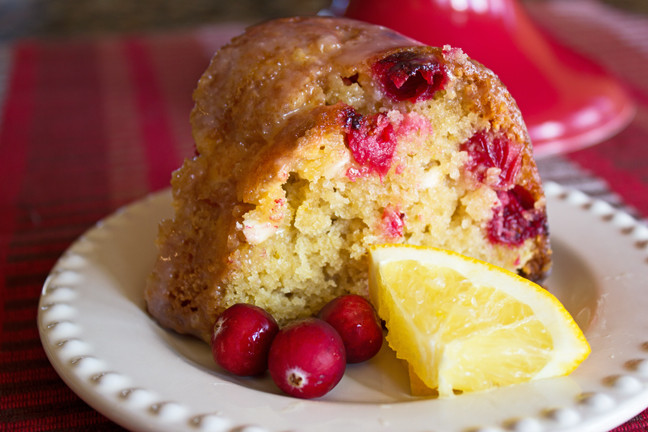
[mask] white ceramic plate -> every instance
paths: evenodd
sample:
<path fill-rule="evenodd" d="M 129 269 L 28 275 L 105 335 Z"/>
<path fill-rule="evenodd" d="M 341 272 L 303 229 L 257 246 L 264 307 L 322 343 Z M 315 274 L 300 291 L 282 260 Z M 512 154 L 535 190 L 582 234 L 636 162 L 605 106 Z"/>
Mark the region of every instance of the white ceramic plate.
<path fill-rule="evenodd" d="M 458 397 L 448 400 L 419 399 L 409 396 L 405 369 L 386 348 L 367 364 L 351 365 L 341 383 L 330 393 L 320 400 L 300 400 L 281 395 L 269 378 L 238 379 L 220 371 L 214 364 L 206 344 L 162 330 L 145 312 L 142 287 L 155 258 L 154 240 L 158 220 L 170 213 L 170 193 L 159 193 L 117 212 L 86 233 L 63 255 L 45 282 L 39 307 L 38 323 L 42 341 L 49 359 L 64 381 L 86 402 L 114 421 L 132 430 L 153 431 L 281 432 L 350 431 L 425 431 L 490 432 L 508 430 L 527 432 L 552 431 L 605 431 L 628 420 L 648 405 L 648 228 L 606 204 L 555 184 L 546 184 L 555 266 L 547 285 L 575 317 L 592 346 L 592 355 L 570 376 Z"/>

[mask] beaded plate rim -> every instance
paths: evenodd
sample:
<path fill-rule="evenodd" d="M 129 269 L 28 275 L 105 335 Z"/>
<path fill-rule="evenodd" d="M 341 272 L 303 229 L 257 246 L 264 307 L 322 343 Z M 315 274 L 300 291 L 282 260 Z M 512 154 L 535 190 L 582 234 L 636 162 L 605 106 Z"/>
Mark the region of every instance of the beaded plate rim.
<path fill-rule="evenodd" d="M 311 432 L 322 430 L 387 430 L 412 431 L 437 430 L 483 432 L 509 431 L 536 432 L 552 430 L 577 431 L 605 431 L 628 420 L 648 406 L 648 316 L 635 313 L 648 306 L 648 300 L 616 298 L 615 291 L 632 293 L 648 285 L 648 227 L 626 213 L 581 192 L 549 182 L 545 184 L 552 233 L 563 246 L 585 254 L 609 253 L 616 249 L 623 253 L 623 263 L 616 263 L 607 256 L 596 262 L 586 256 L 582 257 L 595 273 L 602 267 L 616 266 L 596 275 L 601 304 L 585 333 L 592 344 L 593 354 L 570 378 L 569 385 L 575 384 L 577 391 L 558 402 L 545 400 L 543 387 L 558 385 L 548 380 L 535 387 L 529 400 L 524 399 L 528 388 L 497 390 L 479 395 L 466 395 L 450 400 L 407 400 L 403 403 L 343 403 L 326 400 L 302 401 L 245 387 L 203 368 L 179 355 L 159 359 L 164 366 L 206 377 L 214 391 L 201 397 L 213 398 L 208 409 L 194 406 L 195 395 L 178 374 L 163 374 L 158 381 L 142 382 L 137 376 L 157 366 L 140 364 L 146 356 L 149 338 L 163 338 L 168 335 L 147 316 L 138 293 L 143 288 L 131 274 L 122 281 L 120 274 L 109 274 L 102 286 L 118 287 L 115 292 L 97 289 L 92 278 L 124 265 L 123 260 L 139 260 L 134 267 L 144 267 L 136 278 L 141 278 L 154 258 L 153 241 L 158 220 L 170 213 L 170 190 L 163 190 L 123 208 L 98 223 L 79 238 L 59 259 L 44 284 L 38 309 L 38 329 L 48 358 L 65 383 L 91 406 L 115 422 L 132 430 L 153 431 L 278 432 L 285 430 Z M 521 401 L 506 412 L 500 413 L 488 407 L 501 395 Z M 443 412 L 452 414 L 459 404 L 476 407 L 474 416 L 433 415 Z M 130 351 L 125 355 L 121 352 L 120 339 L 126 332 Z M 105 248 L 124 252 L 124 258 L 117 254 L 101 255 Z M 313 414 L 331 418 L 330 423 L 318 423 Z M 623 342 L 608 342 L 615 335 L 623 334 Z M 610 317 L 605 314 L 620 309 L 627 312 Z M 121 234 L 121 244 L 114 245 L 115 234 Z M 136 352 L 139 341 L 128 341 L 142 337 L 140 353 Z M 129 316 L 137 325 L 129 327 Z"/>

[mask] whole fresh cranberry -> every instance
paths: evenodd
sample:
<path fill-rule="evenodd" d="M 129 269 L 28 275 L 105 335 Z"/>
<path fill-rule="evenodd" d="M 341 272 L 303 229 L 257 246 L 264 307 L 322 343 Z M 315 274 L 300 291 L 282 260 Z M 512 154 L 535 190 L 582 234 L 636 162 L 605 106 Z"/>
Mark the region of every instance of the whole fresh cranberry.
<path fill-rule="evenodd" d="M 282 328 L 273 341 L 268 358 L 268 369 L 273 380 L 282 391 L 289 395 L 305 399 L 316 398 L 324 395 L 336 386 L 343 377 L 346 363 L 344 346 L 341 337 L 333 327 L 324 321 L 316 318 L 307 318 L 294 321 Z"/>
<path fill-rule="evenodd" d="M 215 323 L 211 341 L 211 347 L 214 360 L 224 369 L 236 375 L 243 376 L 259 375 L 267 370 L 267 363 L 268 353 L 272 342 L 279 330 L 277 322 L 267 311 L 255 305 L 239 303 L 228 308 L 220 314 Z"/>
<path fill-rule="evenodd" d="M 349 294 L 334 299 L 324 306 L 318 316 L 335 328 L 342 338 L 345 347 L 347 362 L 352 363 L 362 362 L 371 358 L 381 349 L 383 338 L 383 334 L 379 319 L 372 304 L 362 296 Z"/>

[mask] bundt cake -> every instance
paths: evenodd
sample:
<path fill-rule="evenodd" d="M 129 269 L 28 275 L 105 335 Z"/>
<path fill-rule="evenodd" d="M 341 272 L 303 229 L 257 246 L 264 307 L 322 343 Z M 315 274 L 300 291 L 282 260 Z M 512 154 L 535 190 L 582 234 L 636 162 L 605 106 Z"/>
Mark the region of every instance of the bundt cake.
<path fill-rule="evenodd" d="M 329 300 L 345 293 L 367 295 L 367 246 L 376 243 L 407 243 L 443 247 L 496 264 L 538 281 L 551 267 L 544 195 L 526 129 L 515 101 L 495 75 L 455 47 L 428 47 L 385 28 L 338 17 L 282 18 L 254 26 L 218 51 L 197 84 L 191 122 L 197 153 L 172 175 L 174 216 L 161 222 L 157 241 L 160 252 L 144 293 L 149 311 L 163 326 L 208 340 L 217 314 L 234 303 L 249 302 L 267 309 L 281 323 L 315 313 Z"/>

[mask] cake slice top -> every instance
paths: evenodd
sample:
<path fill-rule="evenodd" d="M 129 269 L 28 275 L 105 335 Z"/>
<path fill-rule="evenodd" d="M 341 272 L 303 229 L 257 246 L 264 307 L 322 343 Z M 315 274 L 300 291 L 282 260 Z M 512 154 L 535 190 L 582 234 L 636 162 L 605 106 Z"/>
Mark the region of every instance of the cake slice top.
<path fill-rule="evenodd" d="M 205 74 L 200 79 L 195 95 L 196 106 L 192 114 L 192 123 L 199 152 L 204 153 L 214 149 L 212 132 L 228 138 L 233 146 L 268 142 L 283 128 L 288 119 L 320 106 L 334 103 L 343 98 L 352 105 L 372 103 L 364 98 L 379 100 L 380 96 L 358 91 L 358 96 L 336 94 L 336 89 L 357 79 L 358 67 L 374 54 L 398 47 L 421 45 L 415 41 L 381 27 L 341 18 L 312 17 L 279 19 L 251 27 L 242 35 L 235 38 L 215 55 Z"/>
<path fill-rule="evenodd" d="M 512 142 L 516 156 L 521 153 L 522 163 L 509 165 L 522 166 L 522 177 L 529 176 L 538 181 L 535 165 L 526 163 L 533 158 L 530 142 L 516 103 L 494 74 L 458 49 L 429 47 L 383 27 L 342 18 L 299 17 L 275 20 L 251 27 L 218 52 L 201 78 L 194 93 L 195 106 L 190 117 L 197 153 L 218 162 L 207 164 L 212 188 L 235 193 L 236 200 L 255 205 L 272 189 L 285 182 L 292 168 L 291 162 L 303 164 L 310 154 L 317 153 L 317 139 L 296 140 L 316 125 L 320 133 L 351 126 L 363 116 L 392 111 L 425 113 L 431 100 L 441 91 L 457 102 L 465 112 L 480 112 L 487 133 L 482 140 L 495 141 L 492 135 L 502 129 L 498 153 L 506 152 Z M 390 167 L 387 161 L 376 161 L 376 154 L 360 154 L 352 148 L 356 161 L 370 164 L 382 177 Z M 432 128 L 452 132 L 457 128 L 450 123 L 455 119 L 441 119 Z M 476 181 L 483 181 L 487 173 L 478 167 Z M 517 172 L 509 172 L 506 181 L 512 183 Z M 493 163 L 507 164 L 507 155 L 494 155 L 504 160 Z"/>

